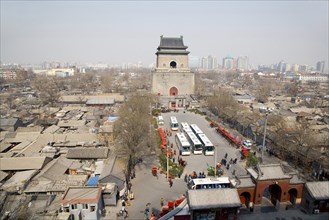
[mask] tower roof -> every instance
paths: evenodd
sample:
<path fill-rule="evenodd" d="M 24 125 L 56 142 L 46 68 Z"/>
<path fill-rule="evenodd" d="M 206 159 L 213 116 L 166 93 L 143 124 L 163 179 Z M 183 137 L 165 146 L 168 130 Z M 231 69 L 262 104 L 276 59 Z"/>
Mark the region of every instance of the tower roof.
<path fill-rule="evenodd" d="M 165 37 L 161 36 L 160 39 L 160 44 L 158 48 L 159 49 L 187 49 L 188 47 L 184 45 L 183 40 L 183 36 L 177 37 Z"/>

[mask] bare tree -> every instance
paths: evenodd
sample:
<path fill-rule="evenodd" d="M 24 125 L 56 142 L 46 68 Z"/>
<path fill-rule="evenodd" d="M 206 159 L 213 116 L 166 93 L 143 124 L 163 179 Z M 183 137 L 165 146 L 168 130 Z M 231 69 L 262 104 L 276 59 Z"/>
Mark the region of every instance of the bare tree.
<path fill-rule="evenodd" d="M 125 156 L 129 158 L 128 162 L 127 181 L 129 181 L 130 172 L 133 165 L 133 161 L 142 155 L 147 151 L 150 144 L 151 118 L 150 109 L 152 98 L 151 96 L 136 95 L 129 98 L 127 102 L 120 108 L 119 113 L 119 119 L 115 122 L 114 127 L 114 135 L 115 149 L 116 153 L 120 156 Z"/>
<path fill-rule="evenodd" d="M 60 96 L 60 91 L 56 84 L 54 79 L 52 78 L 54 77 L 49 77 L 49 78 L 45 76 L 38 76 L 34 78 L 32 84 L 35 89 L 39 92 L 39 97 L 41 101 L 45 104 L 49 104 L 52 106 L 57 102 Z"/>
<path fill-rule="evenodd" d="M 256 98 L 259 102 L 266 103 L 268 101 L 268 97 L 269 97 L 271 92 L 272 86 L 271 82 L 267 80 L 260 80 L 258 86 L 258 88 L 256 94 Z"/>

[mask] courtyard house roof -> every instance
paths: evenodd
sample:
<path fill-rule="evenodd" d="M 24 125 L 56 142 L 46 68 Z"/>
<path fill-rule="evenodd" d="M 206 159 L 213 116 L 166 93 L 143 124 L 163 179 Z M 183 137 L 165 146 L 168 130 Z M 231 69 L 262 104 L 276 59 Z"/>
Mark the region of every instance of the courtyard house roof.
<path fill-rule="evenodd" d="M 224 189 L 215 189 L 193 190 L 188 190 L 187 194 L 188 202 L 189 206 L 191 210 L 204 209 L 222 208 L 226 208 L 241 207 L 241 204 L 237 189 L 233 188 L 226 188 Z"/>
<path fill-rule="evenodd" d="M 68 149 L 67 158 L 72 159 L 103 159 L 107 158 L 109 149 L 104 147 L 103 148 L 85 147 L 75 147 L 77 148 Z"/>
<path fill-rule="evenodd" d="M 9 171 L 28 170 L 38 170 L 44 167 L 45 164 L 50 161 L 50 159 L 46 157 L 16 157 L 12 158 L 0 158 L 0 170 L 5 171 Z"/>
<path fill-rule="evenodd" d="M 247 169 L 247 171 L 254 179 L 261 180 L 268 180 L 287 179 L 291 179 L 292 177 L 284 172 L 282 167 L 281 164 L 268 164 L 264 165 L 259 165 L 256 167 Z"/>
<path fill-rule="evenodd" d="M 328 200 L 329 198 L 329 181 L 320 181 L 316 182 L 308 182 L 305 184 L 306 188 L 311 196 L 315 199 L 318 200 Z"/>

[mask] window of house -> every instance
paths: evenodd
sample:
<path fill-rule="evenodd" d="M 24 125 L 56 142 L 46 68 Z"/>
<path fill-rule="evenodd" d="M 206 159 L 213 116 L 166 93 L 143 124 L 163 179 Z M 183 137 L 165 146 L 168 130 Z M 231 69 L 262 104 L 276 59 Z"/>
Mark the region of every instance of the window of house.
<path fill-rule="evenodd" d="M 88 204 L 82 204 L 83 208 L 84 209 L 88 209 Z"/>
<path fill-rule="evenodd" d="M 72 210 L 77 209 L 77 204 L 72 204 L 71 207 Z"/>
<path fill-rule="evenodd" d="M 93 212 L 96 210 L 96 206 L 90 206 L 90 211 Z"/>

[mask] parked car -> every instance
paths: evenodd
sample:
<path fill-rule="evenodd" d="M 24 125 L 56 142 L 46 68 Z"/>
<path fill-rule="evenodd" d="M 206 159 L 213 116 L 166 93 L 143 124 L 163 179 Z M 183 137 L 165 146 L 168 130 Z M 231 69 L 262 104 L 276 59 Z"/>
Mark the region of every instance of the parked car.
<path fill-rule="evenodd" d="M 246 150 L 251 150 L 252 144 L 253 143 L 249 140 L 244 140 L 242 144 L 244 148 L 248 149 Z"/>

